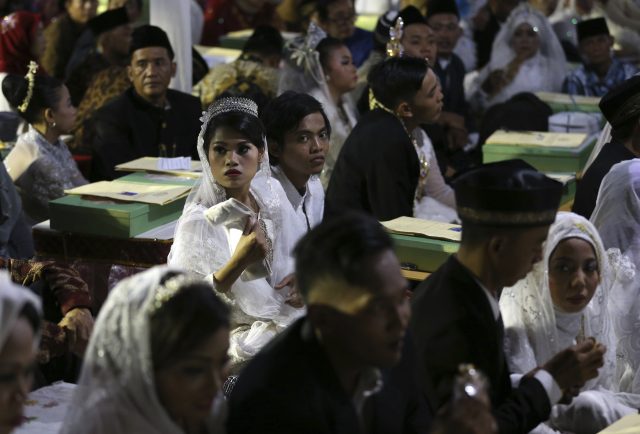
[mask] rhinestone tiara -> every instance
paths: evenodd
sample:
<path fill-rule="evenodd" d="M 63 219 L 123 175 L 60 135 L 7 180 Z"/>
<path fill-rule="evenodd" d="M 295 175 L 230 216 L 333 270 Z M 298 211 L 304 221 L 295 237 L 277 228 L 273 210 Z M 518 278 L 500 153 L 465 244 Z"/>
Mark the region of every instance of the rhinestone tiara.
<path fill-rule="evenodd" d="M 258 117 L 258 108 L 256 103 L 251 99 L 240 97 L 226 97 L 216 101 L 208 108 L 208 117 L 209 119 L 224 113 L 231 112 L 242 112 L 253 116 Z"/>

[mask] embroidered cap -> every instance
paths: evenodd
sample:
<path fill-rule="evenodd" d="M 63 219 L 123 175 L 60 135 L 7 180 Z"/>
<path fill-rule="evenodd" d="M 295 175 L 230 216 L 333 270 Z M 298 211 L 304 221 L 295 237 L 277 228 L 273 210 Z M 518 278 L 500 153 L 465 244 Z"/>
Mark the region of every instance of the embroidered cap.
<path fill-rule="evenodd" d="M 514 227 L 525 227 L 549 225 L 554 222 L 562 194 L 563 188 L 562 184 L 544 175 L 525 162 L 518 159 L 487 164 L 463 174 L 454 184 L 458 215 L 465 222 L 482 225 Z"/>
<path fill-rule="evenodd" d="M 619 127 L 626 122 L 632 119 L 640 117 L 640 76 L 636 75 L 628 79 L 617 86 L 604 95 L 599 103 L 599 107 L 605 118 L 609 121 L 613 128 Z"/>

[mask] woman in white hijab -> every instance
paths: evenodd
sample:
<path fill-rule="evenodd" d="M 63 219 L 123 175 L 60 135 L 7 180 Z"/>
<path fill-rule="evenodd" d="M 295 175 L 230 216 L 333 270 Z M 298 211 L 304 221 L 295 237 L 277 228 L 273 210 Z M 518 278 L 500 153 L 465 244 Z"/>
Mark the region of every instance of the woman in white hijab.
<path fill-rule="evenodd" d="M 476 110 L 483 110 L 493 105 L 504 102 L 519 93 L 540 91 L 559 92 L 566 73 L 566 59 L 562 47 L 546 17 L 525 2 L 514 9 L 493 42 L 490 62 L 475 77 L 471 76 L 465 79 L 472 81 L 467 93 L 471 103 Z"/>
<path fill-rule="evenodd" d="M 620 250 L 629 263 L 628 277 L 629 283 L 623 286 L 616 287 L 611 297 L 610 305 L 618 338 L 619 356 L 627 360 L 631 368 L 624 382 L 629 384 L 627 389 L 636 393 L 640 393 L 640 328 L 640 275 L 636 270 L 640 264 L 640 159 L 632 159 L 614 165 L 602 181 L 591 221 L 600 233 L 605 248 L 615 248 Z"/>
<path fill-rule="evenodd" d="M 192 191 L 178 224 L 168 262 L 212 282 L 219 296 L 231 306 L 232 322 L 230 353 L 234 373 L 246 361 L 252 357 L 275 335 L 304 313 L 298 298 L 289 286 L 293 270 L 292 247 L 307 230 L 289 207 L 284 205 L 288 200 L 279 182 L 271 178 L 264 129 L 258 117 L 256 104 L 247 98 L 224 98 L 214 103 L 204 116 L 197 147 L 203 167 L 203 179 Z"/>
<path fill-rule="evenodd" d="M 512 372 L 522 374 L 529 372 L 562 349 L 591 338 L 606 346 L 604 365 L 599 371 L 599 376 L 587 383 L 569 405 L 558 404 L 553 407 L 550 420 L 536 428 L 535 433 L 566 431 L 577 433 L 596 433 L 627 414 L 637 413 L 640 406 L 640 395 L 621 393 L 620 380 L 623 368 L 616 357 L 616 338 L 608 304 L 613 288 L 618 285 L 625 266 L 618 251 L 605 251 L 597 231 L 589 221 L 576 214 L 560 212 L 550 230 L 544 246 L 543 258 L 525 278 L 512 287 L 504 290 L 499 301 L 505 327 L 505 352 Z"/>
<path fill-rule="evenodd" d="M 23 408 L 33 380 L 33 370 L 39 341 L 40 315 L 41 306 L 38 298 L 27 289 L 12 283 L 7 272 L 3 271 L 0 274 L 0 433 L 10 433 L 24 421 Z"/>
<path fill-rule="evenodd" d="M 92 433 L 215 434 L 224 433 L 225 404 L 221 389 L 226 373 L 229 326 L 228 309 L 215 295 L 210 285 L 200 279 L 194 280 L 183 273 L 163 266 L 150 269 L 121 281 L 111 292 L 98 317 L 85 359 L 81 376 L 62 428 L 62 433 Z"/>

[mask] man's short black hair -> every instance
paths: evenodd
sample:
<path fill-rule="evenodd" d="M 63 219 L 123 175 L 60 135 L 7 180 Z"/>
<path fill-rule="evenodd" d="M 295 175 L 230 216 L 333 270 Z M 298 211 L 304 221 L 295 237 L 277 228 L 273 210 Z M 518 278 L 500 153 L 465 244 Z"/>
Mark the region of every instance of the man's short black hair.
<path fill-rule="evenodd" d="M 370 216 L 360 213 L 350 213 L 322 222 L 303 237 L 296 246 L 294 252 L 296 263 L 295 268 L 297 285 L 302 295 L 305 299 L 315 283 L 322 279 L 329 278 L 333 280 L 342 281 L 350 285 L 362 287 L 371 286 L 371 271 L 366 268 L 370 259 L 383 252 L 393 248 L 393 243 L 390 237 L 380 223 Z"/>
<path fill-rule="evenodd" d="M 264 126 L 267 139 L 272 142 L 281 150 L 283 149 L 285 140 L 284 141 L 285 134 L 296 129 L 304 117 L 314 113 L 320 113 L 324 120 L 327 131 L 330 137 L 331 131 L 331 126 L 321 104 L 313 97 L 305 93 L 300 93 L 292 91 L 287 91 L 279 96 L 271 100 L 261 112 L 261 119 Z M 270 155 L 270 163 L 274 165 L 278 164 L 277 157 Z"/>
<path fill-rule="evenodd" d="M 316 10 L 318 17 L 321 21 L 327 21 L 329 18 L 329 7 L 333 4 L 343 0 L 317 0 L 316 5 Z M 350 0 L 353 6 L 355 1 Z"/>
<path fill-rule="evenodd" d="M 402 102 L 412 102 L 416 94 L 421 88 L 424 80 L 430 68 L 428 62 L 424 59 L 408 57 L 391 57 L 379 63 L 373 67 L 368 76 L 368 83 L 376 99 L 386 107 L 393 110 Z"/>
<path fill-rule="evenodd" d="M 256 27 L 251 35 L 243 47 L 243 53 L 257 53 L 266 56 L 281 56 L 282 54 L 284 43 L 283 37 L 277 29 L 271 26 L 266 25 L 262 25 Z"/>

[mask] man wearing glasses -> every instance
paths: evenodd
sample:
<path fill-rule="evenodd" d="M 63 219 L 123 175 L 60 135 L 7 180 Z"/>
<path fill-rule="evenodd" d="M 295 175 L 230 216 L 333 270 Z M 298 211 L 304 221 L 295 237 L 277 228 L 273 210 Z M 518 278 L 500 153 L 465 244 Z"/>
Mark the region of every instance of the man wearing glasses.
<path fill-rule="evenodd" d="M 317 2 L 316 10 L 319 23 L 323 30 L 330 36 L 342 40 L 351 52 L 354 64 L 359 67 L 363 64 L 368 57 L 373 47 L 373 33 L 354 26 L 357 16 L 352 0 L 321 0 Z"/>

